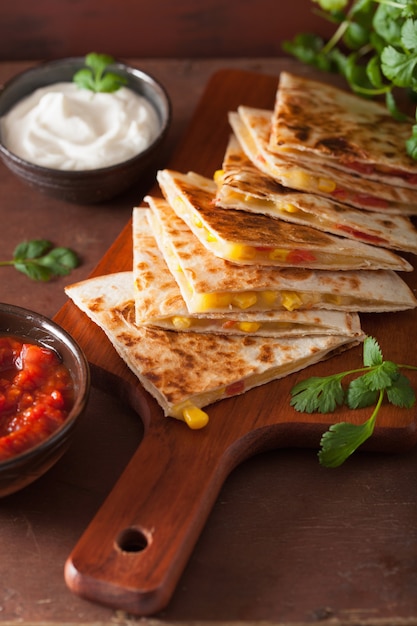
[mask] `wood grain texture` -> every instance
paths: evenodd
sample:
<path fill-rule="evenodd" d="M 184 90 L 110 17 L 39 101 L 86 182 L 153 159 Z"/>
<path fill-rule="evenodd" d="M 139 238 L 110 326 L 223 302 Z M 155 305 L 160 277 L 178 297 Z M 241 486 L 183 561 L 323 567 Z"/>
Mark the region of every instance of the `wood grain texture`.
<path fill-rule="evenodd" d="M 15 60 L 47 59 L 78 55 L 82 56 L 91 51 L 105 52 L 118 57 L 190 58 L 264 56 L 276 57 L 282 55 L 282 41 L 301 31 L 312 30 L 323 35 L 332 32 L 333 26 L 316 15 L 311 0 L 292 0 L 291 9 L 285 7 L 285 2 L 274 0 L 227 0 L 204 0 L 197 3 L 192 0 L 152 0 L 123 0 L 122 4 L 111 0 L 85 0 L 78 2 L 71 0 L 38 0 L 35 4 L 23 0 L 0 3 L 0 60 Z"/>
<path fill-rule="evenodd" d="M 322 432 L 336 419 L 334 415 L 306 415 L 297 413 L 289 407 L 290 390 L 297 380 L 307 377 L 305 371 L 253 390 L 242 396 L 228 399 L 210 407 L 210 425 L 201 431 L 190 431 L 183 423 L 162 417 L 162 412 L 115 353 L 101 331 L 71 303 L 67 303 L 55 317 L 82 345 L 92 366 L 94 383 L 124 396 L 142 417 L 145 428 L 144 438 L 123 474 L 69 556 L 66 567 L 66 581 L 71 590 L 83 597 L 140 615 L 148 615 L 159 611 L 168 603 L 222 485 L 232 469 L 245 459 L 261 451 L 277 447 L 300 446 L 317 446 Z M 223 70 L 214 75 L 209 83 L 183 142 L 169 165 L 183 171 L 191 169 L 210 176 L 220 165 L 229 134 L 227 111 L 241 105 L 272 107 L 277 85 L 277 77 L 235 70 Z M 377 337 L 386 356 L 398 362 L 412 362 L 414 355 L 410 337 L 415 335 L 416 313 L 412 312 L 363 316 L 363 325 L 366 332 Z M 367 447 L 376 450 L 395 451 L 408 448 L 416 443 L 416 412 L 385 407 L 376 433 Z M 130 269 L 132 261 L 131 229 L 129 222 L 95 270 L 95 275 Z M 308 369 L 308 375 L 325 373 L 356 366 L 362 361 L 359 347 Z M 359 423 L 369 414 L 359 410 L 354 417 Z M 414 272 L 405 278 L 415 287 Z M 347 419 L 347 412 L 340 410 L 337 419 Z"/>

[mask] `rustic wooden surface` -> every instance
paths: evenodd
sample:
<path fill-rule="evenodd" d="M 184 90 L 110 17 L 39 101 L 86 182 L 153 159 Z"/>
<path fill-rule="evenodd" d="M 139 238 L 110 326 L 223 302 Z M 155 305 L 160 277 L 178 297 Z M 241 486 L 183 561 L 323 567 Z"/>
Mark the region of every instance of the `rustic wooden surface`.
<path fill-rule="evenodd" d="M 416 451 L 393 455 L 360 453 L 339 470 L 331 471 L 318 467 L 315 451 L 288 448 L 256 455 L 233 471 L 222 488 L 169 605 L 152 619 L 137 621 L 153 623 L 244 622 L 264 621 L 277 624 L 296 624 L 323 621 L 340 624 L 417 623 L 417 569 L 415 556 L 417 543 Z M 72 448 L 54 469 L 35 484 L 1 502 L 0 513 L 2 535 L 0 618 L 4 623 L 130 623 L 137 618 L 79 599 L 66 588 L 62 574 L 65 560 L 141 441 L 144 432 L 136 414 L 116 399 L 93 388 L 91 401 Z M 1 166 L 2 202 L 1 256 L 7 257 L 20 239 L 39 235 L 73 247 L 82 254 L 84 262 L 71 279 L 87 277 L 130 218 L 131 207 L 140 200 L 151 181 L 140 181 L 137 189 L 108 205 L 94 208 L 77 207 L 46 199 L 17 181 Z M 174 150 L 210 75 L 219 68 L 232 66 L 275 74 L 289 62 L 257 59 L 213 62 L 153 61 L 140 64 L 165 82 L 174 102 L 175 123 L 166 155 Z M 0 299 L 55 315 L 65 301 L 62 281 L 36 286 L 10 270 L 2 270 Z M 21 68 L 22 64 L 2 64 L 0 69 L 3 80 Z"/>
<path fill-rule="evenodd" d="M 0 3 L 0 61 L 52 58 L 85 54 L 92 51 L 107 52 L 116 56 L 142 58 L 156 58 L 259 57 L 276 57 L 282 55 L 282 40 L 291 38 L 300 31 L 311 31 L 326 35 L 334 30 L 334 26 L 317 16 L 317 7 L 309 0 L 292 0 L 290 11 L 283 0 L 259 0 L 255 2 L 238 0 L 201 0 L 197 3 L 193 0 L 141 0 L 123 0 L 122 4 L 111 0 L 85 0 L 78 2 L 71 0 L 39 0 L 35 3 L 24 0 Z"/>

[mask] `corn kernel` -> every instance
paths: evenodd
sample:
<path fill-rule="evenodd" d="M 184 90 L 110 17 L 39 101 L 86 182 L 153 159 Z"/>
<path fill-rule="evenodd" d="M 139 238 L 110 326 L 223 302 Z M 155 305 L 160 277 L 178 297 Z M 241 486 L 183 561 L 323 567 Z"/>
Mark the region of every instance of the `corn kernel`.
<path fill-rule="evenodd" d="M 241 331 L 249 333 L 253 333 L 257 331 L 261 326 L 261 324 L 257 322 L 246 322 L 242 321 L 244 322 L 240 322 L 238 326 Z"/>
<path fill-rule="evenodd" d="M 178 330 L 183 330 L 187 329 L 191 327 L 191 320 L 188 318 L 183 317 L 179 316 L 174 316 L 171 321 L 172 321 L 173 326 Z"/>
<path fill-rule="evenodd" d="M 281 301 L 284 308 L 290 311 L 294 310 L 298 308 L 302 305 L 302 300 L 300 296 L 295 292 L 287 292 L 285 291 L 281 293 Z"/>
<path fill-rule="evenodd" d="M 203 224 L 200 217 L 197 213 L 193 213 L 192 218 L 193 224 L 199 228 L 203 228 Z"/>
<path fill-rule="evenodd" d="M 264 303 L 267 307 L 272 307 L 275 303 L 277 299 L 277 292 L 268 290 L 262 292 L 262 299 Z"/>
<path fill-rule="evenodd" d="M 310 178 L 308 174 L 300 170 L 293 170 L 287 177 L 289 182 L 288 186 L 290 187 L 292 186 L 296 189 L 303 187 L 308 184 Z"/>
<path fill-rule="evenodd" d="M 227 253 L 227 258 L 235 260 L 249 260 L 253 259 L 256 255 L 256 251 L 254 247 L 242 244 L 234 244 L 229 246 L 229 249 Z"/>
<path fill-rule="evenodd" d="M 180 214 L 180 215 L 184 213 L 185 207 L 185 202 L 181 196 L 176 196 L 173 202 L 175 210 Z"/>
<path fill-rule="evenodd" d="M 218 184 L 221 184 L 224 174 L 224 170 L 222 169 L 220 169 L 215 171 L 213 177 L 214 181 Z"/>
<path fill-rule="evenodd" d="M 289 252 L 290 251 L 276 248 L 269 252 L 268 257 L 271 260 L 280 261 L 285 262 L 289 254 Z"/>
<path fill-rule="evenodd" d="M 202 312 L 206 310 L 227 308 L 231 305 L 232 298 L 231 294 L 226 292 L 224 293 L 207 293 L 196 297 L 197 310 Z"/>
<path fill-rule="evenodd" d="M 338 305 L 342 304 L 343 300 L 341 296 L 337 294 L 326 294 L 325 301 L 332 304 Z"/>
<path fill-rule="evenodd" d="M 206 240 L 209 242 L 217 242 L 218 240 L 217 236 L 212 232 L 206 229 Z"/>
<path fill-rule="evenodd" d="M 317 186 L 319 191 L 330 193 L 334 191 L 336 187 L 336 183 L 333 181 L 329 179 L 320 178 L 319 177 Z"/>
<path fill-rule="evenodd" d="M 286 205 L 282 207 L 282 210 L 291 213 L 296 213 L 298 210 L 297 206 L 296 208 L 292 203 L 287 203 Z"/>
<path fill-rule="evenodd" d="M 183 418 L 187 425 L 192 429 L 200 429 L 206 426 L 209 420 L 208 414 L 203 411 L 199 408 L 193 405 L 189 405 L 183 409 Z"/>
<path fill-rule="evenodd" d="M 254 292 L 242 292 L 240 293 L 233 294 L 232 300 L 232 304 L 237 307 L 241 309 L 246 309 L 256 304 L 257 300 L 257 294 Z"/>

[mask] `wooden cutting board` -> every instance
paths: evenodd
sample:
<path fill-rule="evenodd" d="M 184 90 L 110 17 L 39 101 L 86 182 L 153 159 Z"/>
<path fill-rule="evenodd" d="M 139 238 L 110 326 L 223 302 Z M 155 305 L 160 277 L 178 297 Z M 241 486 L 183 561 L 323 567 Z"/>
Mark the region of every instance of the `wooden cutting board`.
<path fill-rule="evenodd" d="M 369 415 L 369 411 L 348 412 L 341 410 L 335 415 L 312 415 L 297 413 L 290 407 L 290 390 L 296 382 L 313 374 L 322 375 L 362 365 L 362 348 L 358 347 L 301 372 L 218 403 L 209 408 L 210 422 L 204 430 L 192 431 L 182 422 L 164 417 L 158 405 L 142 388 L 135 377 L 117 355 L 101 330 L 69 301 L 54 319 L 69 331 L 84 349 L 91 365 L 94 384 L 125 399 L 137 411 L 144 423 L 144 438 L 119 480 L 69 556 L 65 570 L 66 583 L 73 592 L 85 598 L 139 615 L 153 614 L 167 605 L 221 488 L 231 470 L 251 455 L 273 448 L 296 446 L 318 448 L 321 435 L 332 422 L 345 420 L 363 422 Z M 225 69 L 212 77 L 193 118 L 185 138 L 168 166 L 181 171 L 193 170 L 209 176 L 220 167 L 230 131 L 226 113 L 241 104 L 272 109 L 279 77 Z M 385 357 L 400 363 L 414 363 L 417 312 L 412 311 L 392 314 L 365 315 L 362 320 L 364 330 L 378 339 Z M 415 411 L 385 406 L 379 418 L 376 433 L 364 448 L 397 453 L 416 444 L 417 437 Z M 132 269 L 131 223 L 129 223 L 96 268 L 94 275 Z M 405 277 L 412 287 L 416 287 L 416 277 L 414 271 Z"/>

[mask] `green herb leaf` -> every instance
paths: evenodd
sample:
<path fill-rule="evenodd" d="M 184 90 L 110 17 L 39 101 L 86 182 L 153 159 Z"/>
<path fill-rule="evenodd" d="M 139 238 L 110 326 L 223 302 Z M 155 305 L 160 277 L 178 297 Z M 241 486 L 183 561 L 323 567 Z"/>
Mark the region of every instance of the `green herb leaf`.
<path fill-rule="evenodd" d="M 309 413 L 316 411 L 324 413 L 333 412 L 337 407 L 345 403 L 349 409 L 359 409 L 375 405 L 372 415 L 364 424 L 360 425 L 343 422 L 332 425 L 322 438 L 319 459 L 322 464 L 328 467 L 336 467 L 345 461 L 373 432 L 376 420 L 385 396 L 392 405 L 404 408 L 411 408 L 416 400 L 410 381 L 400 370 L 405 369 L 417 370 L 417 366 L 403 364 L 399 365 L 389 360 L 384 360 L 380 346 L 374 337 L 369 336 L 364 339 L 363 352 L 363 366 L 324 377 L 312 377 L 298 383 L 292 389 L 290 403 L 296 410 Z M 355 376 L 349 383 L 345 393 L 342 383 L 344 378 Z"/>
<path fill-rule="evenodd" d="M 374 405 L 377 400 L 378 395 L 378 391 L 374 389 L 370 389 L 368 384 L 364 376 L 360 376 L 352 381 L 349 385 L 346 396 L 346 401 L 349 408 L 354 409 L 363 408 Z"/>
<path fill-rule="evenodd" d="M 52 243 L 47 240 L 40 239 L 38 240 L 24 241 L 15 248 L 12 260 L 0 262 L 0 266 L 14 266 L 16 270 L 23 273 L 33 280 L 46 282 L 55 277 L 67 275 L 75 268 L 79 265 L 79 259 L 76 253 L 70 249 L 62 247 L 54 247 Z"/>
<path fill-rule="evenodd" d="M 117 91 L 122 86 L 128 84 L 125 77 L 107 69 L 110 66 L 115 62 L 112 56 L 104 54 L 90 53 L 85 56 L 85 63 L 86 67 L 79 70 L 73 75 L 73 81 L 81 88 L 90 90 L 97 93 L 102 92 L 109 93 Z"/>
<path fill-rule="evenodd" d="M 291 405 L 298 411 L 310 413 L 317 411 L 323 413 L 333 412 L 336 407 L 344 403 L 344 392 L 341 383 L 341 375 L 322 377 L 313 377 L 299 383 L 292 389 L 292 394 Z"/>
<path fill-rule="evenodd" d="M 326 467 L 333 468 L 337 467 L 343 464 L 349 456 L 359 448 L 373 433 L 375 425 L 376 417 L 380 404 L 379 404 L 372 415 L 367 421 L 360 425 L 353 424 L 348 422 L 342 422 L 337 424 L 333 424 L 325 434 L 321 437 L 321 449 L 318 455 L 320 464 Z M 380 392 L 380 403 L 382 399 L 383 392 Z"/>
<path fill-rule="evenodd" d="M 386 389 L 388 400 L 394 405 L 403 408 L 411 408 L 415 403 L 416 397 L 411 385 L 410 381 L 407 377 L 400 373 L 396 379 L 389 388 Z"/>

